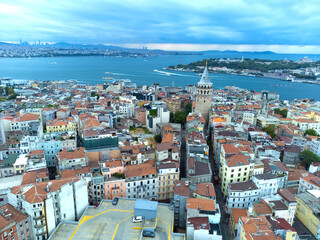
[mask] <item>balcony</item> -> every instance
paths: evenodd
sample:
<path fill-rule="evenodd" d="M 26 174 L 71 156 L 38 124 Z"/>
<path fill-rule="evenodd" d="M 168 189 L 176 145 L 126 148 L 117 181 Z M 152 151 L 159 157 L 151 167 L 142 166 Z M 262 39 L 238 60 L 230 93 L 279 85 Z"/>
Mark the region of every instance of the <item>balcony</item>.
<path fill-rule="evenodd" d="M 39 220 L 44 218 L 44 215 L 41 215 L 33 217 L 34 220 Z"/>
<path fill-rule="evenodd" d="M 111 189 L 113 190 L 120 189 L 118 185 L 117 187 L 112 187 Z"/>
<path fill-rule="evenodd" d="M 43 232 L 39 233 L 36 233 L 36 236 L 40 236 L 47 235 L 47 232 Z"/>
<path fill-rule="evenodd" d="M 37 228 L 41 228 L 45 226 L 45 223 L 40 223 L 42 224 L 38 224 L 33 227 Z"/>

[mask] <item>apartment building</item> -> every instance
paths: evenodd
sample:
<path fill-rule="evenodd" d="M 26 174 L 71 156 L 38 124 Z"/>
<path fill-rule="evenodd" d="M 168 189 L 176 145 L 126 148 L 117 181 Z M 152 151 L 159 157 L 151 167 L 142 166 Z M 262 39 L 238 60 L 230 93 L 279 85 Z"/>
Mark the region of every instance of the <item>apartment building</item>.
<path fill-rule="evenodd" d="M 48 237 L 62 220 L 69 221 L 78 220 L 88 205 L 88 197 L 87 180 L 80 178 L 65 178 L 67 179 L 54 180 L 50 182 L 41 182 L 13 187 L 11 193 L 8 194 L 9 202 L 15 208 L 20 211 L 23 211 L 31 217 L 31 228 L 33 239 L 40 240 L 49 238 Z"/>
<path fill-rule="evenodd" d="M 157 184 L 158 179 L 156 166 L 151 163 L 143 163 L 138 165 L 130 165 L 126 166 L 125 174 L 126 180 L 126 194 L 127 198 L 132 198 L 152 200 L 157 200 Z"/>
<path fill-rule="evenodd" d="M 232 211 L 230 210 L 236 208 L 239 209 L 247 209 L 251 203 L 259 202 L 260 200 L 260 191 L 256 185 L 251 181 L 247 181 L 243 182 L 229 183 L 227 193 L 227 198 L 226 203 L 229 214 Z"/>
<path fill-rule="evenodd" d="M 0 208 L 0 239 L 7 240 L 7 239 L 16 240 L 29 240 L 34 239 L 32 233 L 32 231 L 31 218 L 27 215 L 21 212 L 16 209 L 10 204 L 7 204 L 1 207 Z"/>
<path fill-rule="evenodd" d="M 88 165 L 89 160 L 85 153 L 85 148 L 81 147 L 79 148 L 74 150 L 70 150 L 64 149 L 64 150 L 57 153 L 57 164 L 59 169 L 62 170 L 67 169 L 84 167 Z"/>
<path fill-rule="evenodd" d="M 170 162 L 166 163 L 161 163 L 157 165 L 158 175 L 157 199 L 158 200 L 160 200 L 173 199 L 174 195 L 174 191 L 175 181 L 179 179 L 180 175 L 179 166 L 179 162 Z"/>
<path fill-rule="evenodd" d="M 253 173 L 254 166 L 254 162 L 252 162 L 250 156 L 242 154 L 236 154 L 229 157 L 227 157 L 222 166 L 220 169 L 221 173 L 221 187 L 222 191 L 226 196 L 227 192 L 228 186 L 229 183 L 242 182 L 248 181 L 251 177 Z"/>

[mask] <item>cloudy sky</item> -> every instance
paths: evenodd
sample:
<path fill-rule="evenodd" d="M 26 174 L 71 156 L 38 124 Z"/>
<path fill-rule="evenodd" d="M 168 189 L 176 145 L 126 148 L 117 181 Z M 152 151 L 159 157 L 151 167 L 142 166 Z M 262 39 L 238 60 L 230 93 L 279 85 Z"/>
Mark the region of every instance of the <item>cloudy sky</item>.
<path fill-rule="evenodd" d="M 0 41 L 17 41 L 21 38 L 27 41 L 41 40 L 46 42 L 99 43 L 129 46 L 144 46 L 158 48 L 186 50 L 209 49 L 218 49 L 267 50 L 282 52 L 320 52 L 319 44 L 320 34 L 320 4 L 318 0 L 202 0 L 195 1 L 187 0 L 168 1 L 164 0 L 120 0 L 114 1 L 98 0 L 0 0 Z"/>

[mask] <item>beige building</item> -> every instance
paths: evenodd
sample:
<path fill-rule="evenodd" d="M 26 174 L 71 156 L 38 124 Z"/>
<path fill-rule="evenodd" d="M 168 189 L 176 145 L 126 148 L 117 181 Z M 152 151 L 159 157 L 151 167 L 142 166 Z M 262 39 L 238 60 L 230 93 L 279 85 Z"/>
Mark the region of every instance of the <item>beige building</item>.
<path fill-rule="evenodd" d="M 222 192 L 223 192 L 225 196 L 227 194 L 228 184 L 230 183 L 243 182 L 247 181 L 251 178 L 253 171 L 254 166 L 254 162 L 251 162 L 251 160 L 250 156 L 247 156 L 243 154 L 236 154 L 226 158 L 226 161 L 225 161 L 220 169 L 221 173 L 221 186 Z"/>
<path fill-rule="evenodd" d="M 174 191 L 175 181 L 180 179 L 179 178 L 179 162 L 170 162 L 166 163 L 161 163 L 157 166 L 158 174 L 158 179 L 157 196 L 157 200 L 163 200 L 172 199 L 174 196 Z"/>

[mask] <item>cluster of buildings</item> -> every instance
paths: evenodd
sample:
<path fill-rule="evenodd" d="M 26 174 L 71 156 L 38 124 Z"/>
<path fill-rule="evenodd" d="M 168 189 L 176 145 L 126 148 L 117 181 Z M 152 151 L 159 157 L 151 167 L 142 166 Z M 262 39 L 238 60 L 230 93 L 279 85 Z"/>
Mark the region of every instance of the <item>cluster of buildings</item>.
<path fill-rule="evenodd" d="M 320 165 L 315 162 L 306 170 L 305 159 L 301 159 L 301 152 L 309 152 L 320 157 L 320 142 L 318 137 L 304 134 L 312 129 L 320 135 L 320 105 L 307 99 L 289 102 L 279 100 L 279 95 L 272 92 L 252 92 L 235 87 L 226 87 L 220 90 L 214 90 L 206 67 L 197 86 L 187 85 L 185 89 L 177 87 L 163 87 L 158 84 L 138 88 L 132 84 L 127 85 L 122 82 L 92 86 L 78 84 L 72 81 L 48 82 L 31 82 L 12 86 L 18 95 L 14 100 L 1 102 L 0 139 L 0 219 L 0 234 L 3 239 L 59 239 L 62 235 L 67 239 L 86 239 L 86 228 L 96 228 L 93 236 L 102 235 L 106 226 L 101 226 L 101 220 L 113 219 L 120 222 L 107 228 L 115 237 L 126 231 L 123 227 L 128 218 L 143 217 L 139 227 L 130 221 L 128 228 L 138 240 L 148 230 L 162 237 L 165 232 L 168 239 L 271 239 L 284 240 L 299 239 L 299 233 L 296 229 L 297 219 L 318 239 L 320 239 L 320 219 L 318 215 L 320 192 Z M 171 117 L 180 110 L 185 110 L 185 121 L 173 122 Z M 279 110 L 285 110 L 286 116 L 279 115 Z M 11 81 L 2 81 L 4 85 L 11 85 Z M 124 213 L 111 215 L 113 211 Z M 93 217 L 94 222 L 86 222 Z M 111 203 L 118 198 L 119 202 Z"/>
<path fill-rule="evenodd" d="M 247 68 L 241 68 L 241 63 L 249 59 L 237 58 L 219 58 L 213 60 L 214 67 L 208 67 L 209 71 L 216 72 L 231 74 L 236 74 L 248 76 L 264 77 L 280 79 L 285 81 L 300 82 L 305 82 L 310 83 L 319 84 L 319 76 L 320 70 L 319 66 L 315 65 L 313 60 L 307 57 L 301 59 L 296 61 L 292 61 L 285 59 L 281 61 L 251 60 L 245 67 Z M 199 72 L 205 67 L 197 65 L 195 69 L 175 68 L 175 70 L 182 71 L 194 71 Z M 272 68 L 272 70 L 268 69 L 268 65 L 273 64 L 271 63 L 282 64 L 276 69 Z M 293 63 L 297 66 L 293 68 L 286 67 L 287 63 Z M 261 68 L 248 66 L 252 63 L 256 65 L 261 66 Z M 265 67 L 264 71 L 260 69 Z M 172 70 L 171 67 L 167 69 Z"/>

